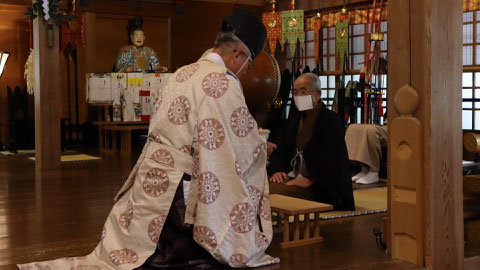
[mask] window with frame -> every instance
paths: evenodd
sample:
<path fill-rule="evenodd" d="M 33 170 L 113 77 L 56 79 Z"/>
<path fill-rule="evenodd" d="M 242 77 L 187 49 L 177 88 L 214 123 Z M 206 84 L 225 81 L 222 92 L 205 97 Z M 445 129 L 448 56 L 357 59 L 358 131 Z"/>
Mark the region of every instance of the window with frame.
<path fill-rule="evenodd" d="M 462 77 L 462 129 L 467 130 L 480 130 L 480 69 L 478 69 L 480 65 L 480 56 L 478 52 L 480 49 L 480 11 L 473 12 L 467 12 L 463 13 L 463 61 L 464 71 Z"/>
<path fill-rule="evenodd" d="M 323 71 L 334 71 L 336 70 L 336 66 L 335 33 L 335 27 L 329 27 L 327 28 L 321 28 L 321 33 L 322 33 L 321 37 L 322 37 L 321 41 L 322 45 L 321 55 Z"/>

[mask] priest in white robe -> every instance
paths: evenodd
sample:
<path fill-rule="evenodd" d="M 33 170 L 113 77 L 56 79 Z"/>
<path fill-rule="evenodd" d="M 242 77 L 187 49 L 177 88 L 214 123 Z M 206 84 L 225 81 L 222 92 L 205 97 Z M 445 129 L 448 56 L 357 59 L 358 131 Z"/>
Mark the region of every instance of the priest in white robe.
<path fill-rule="evenodd" d="M 105 223 L 98 246 L 92 253 L 84 257 L 68 258 L 20 265 L 21 269 L 150 269 L 170 268 L 187 269 L 203 268 L 209 265 L 209 259 L 233 267 L 255 267 L 279 262 L 278 258 L 274 258 L 264 253 L 272 239 L 272 230 L 266 167 L 266 140 L 258 132 L 257 124 L 248 111 L 238 77 L 243 75 L 263 48 L 266 38 L 266 31 L 261 21 L 252 13 L 245 9 L 236 9 L 222 22 L 222 30 L 217 37 L 213 51 L 197 62 L 180 68 L 171 78 L 163 91 L 150 124 L 148 140 L 136 165 L 116 198 L 116 202 Z M 201 253 L 189 250 L 189 248 L 203 250 L 205 256 L 200 258 L 194 257 Z M 174 240 L 182 242 L 185 249 L 178 246 Z M 172 231 L 176 231 L 177 235 L 168 235 Z"/>

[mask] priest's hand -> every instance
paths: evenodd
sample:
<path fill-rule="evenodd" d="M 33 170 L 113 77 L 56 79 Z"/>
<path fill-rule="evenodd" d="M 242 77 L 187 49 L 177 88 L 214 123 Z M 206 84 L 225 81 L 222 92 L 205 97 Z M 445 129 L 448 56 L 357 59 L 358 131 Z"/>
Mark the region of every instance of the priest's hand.
<path fill-rule="evenodd" d="M 286 185 L 296 186 L 304 188 L 309 188 L 315 182 L 305 177 L 298 177 L 286 183 Z"/>
<path fill-rule="evenodd" d="M 287 180 L 288 178 L 287 174 L 283 172 L 276 172 L 278 173 L 274 173 L 270 179 L 271 182 L 281 183 L 284 181 L 282 180 Z"/>
<path fill-rule="evenodd" d="M 267 159 L 268 159 L 273 151 L 273 150 L 277 149 L 277 145 L 273 143 L 269 142 L 267 142 Z"/>

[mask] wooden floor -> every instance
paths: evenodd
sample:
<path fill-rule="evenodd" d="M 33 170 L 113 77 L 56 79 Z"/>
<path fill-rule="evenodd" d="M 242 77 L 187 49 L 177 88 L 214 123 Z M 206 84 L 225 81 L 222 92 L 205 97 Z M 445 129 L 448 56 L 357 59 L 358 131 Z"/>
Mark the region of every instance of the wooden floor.
<path fill-rule="evenodd" d="M 76 256 L 85 255 L 91 252 L 99 240 L 104 221 L 113 205 L 112 199 L 127 177 L 136 160 L 135 155 L 130 158 L 106 156 L 100 161 L 79 162 L 62 164 L 61 170 L 35 173 L 34 162 L 27 159 L 27 156 L 0 156 L 0 269 L 17 269 L 15 264 L 52 259 L 65 256 Z M 274 240 L 267 252 L 272 255 L 280 257 L 282 263 L 260 269 L 418 269 L 414 265 L 392 260 L 377 246 L 372 231 L 373 227 L 381 225 L 381 215 L 360 217 L 339 223 L 322 225 L 321 230 L 325 240 L 323 243 L 298 248 L 280 249 L 278 245 L 282 235 L 279 231 L 274 234 Z M 82 153 L 99 154 L 94 150 L 83 149 Z"/>

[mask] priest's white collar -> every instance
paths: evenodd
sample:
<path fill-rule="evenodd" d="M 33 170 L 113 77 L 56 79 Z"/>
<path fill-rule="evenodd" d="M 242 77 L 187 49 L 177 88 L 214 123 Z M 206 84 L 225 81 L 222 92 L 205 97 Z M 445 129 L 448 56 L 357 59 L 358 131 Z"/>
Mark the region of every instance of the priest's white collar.
<path fill-rule="evenodd" d="M 218 54 L 214 52 L 211 52 L 206 55 L 206 58 L 208 58 L 212 60 L 225 67 L 226 67 L 226 66 L 221 56 Z"/>
<path fill-rule="evenodd" d="M 227 67 L 226 66 L 221 56 L 218 54 L 214 52 L 210 52 L 204 57 L 209 59 L 223 66 L 223 67 Z M 227 73 L 226 76 L 227 78 L 232 79 L 238 82 L 238 79 L 235 77 Z"/>

